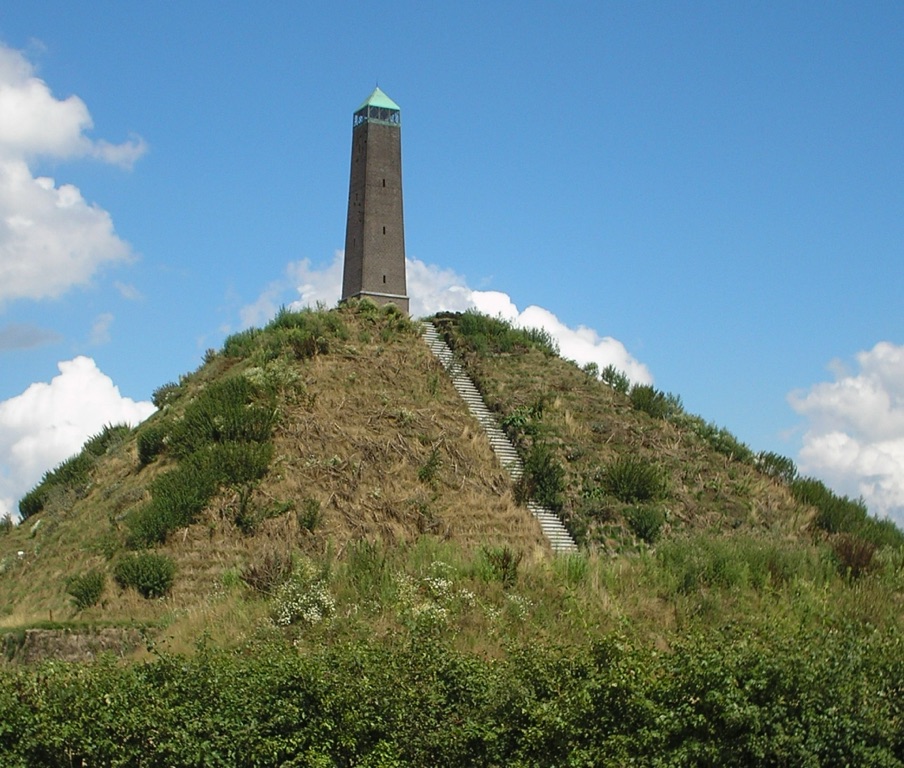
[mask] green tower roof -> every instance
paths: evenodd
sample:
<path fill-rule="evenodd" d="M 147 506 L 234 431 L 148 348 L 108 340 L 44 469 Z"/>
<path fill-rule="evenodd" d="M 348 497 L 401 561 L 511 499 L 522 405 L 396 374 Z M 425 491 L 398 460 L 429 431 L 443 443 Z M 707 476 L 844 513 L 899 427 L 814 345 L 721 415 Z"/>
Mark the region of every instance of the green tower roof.
<path fill-rule="evenodd" d="M 400 107 L 382 91 L 378 86 L 373 91 L 361 106 L 355 111 L 359 111 L 369 106 L 393 110 L 400 111 Z"/>

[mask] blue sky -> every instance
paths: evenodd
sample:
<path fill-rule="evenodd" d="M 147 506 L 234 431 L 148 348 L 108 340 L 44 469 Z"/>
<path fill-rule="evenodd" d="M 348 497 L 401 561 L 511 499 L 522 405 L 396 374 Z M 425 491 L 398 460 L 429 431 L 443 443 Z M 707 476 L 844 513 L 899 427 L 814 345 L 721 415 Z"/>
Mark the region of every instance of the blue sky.
<path fill-rule="evenodd" d="M 864 497 L 874 511 L 904 521 L 904 323 L 904 6 L 897 2 L 655 3 L 182 3 L 93 2 L 89 5 L 31 0 L 8 3 L 0 15 L 0 464 L 0 512 L 105 421 L 144 418 L 152 389 L 199 366 L 204 350 L 285 302 L 337 299 L 337 254 L 343 247 L 352 113 L 377 83 L 402 107 L 406 239 L 413 303 L 425 311 L 474 305 L 553 328 L 572 357 L 615 363 L 681 397 L 687 409 L 728 428 L 754 449 L 782 452 L 842 493 Z"/>

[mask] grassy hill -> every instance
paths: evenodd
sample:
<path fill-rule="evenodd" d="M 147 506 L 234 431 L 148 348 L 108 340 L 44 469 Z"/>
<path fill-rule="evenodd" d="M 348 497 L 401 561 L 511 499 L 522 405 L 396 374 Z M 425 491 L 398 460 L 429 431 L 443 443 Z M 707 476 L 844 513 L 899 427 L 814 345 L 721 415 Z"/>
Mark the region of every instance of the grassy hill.
<path fill-rule="evenodd" d="M 267 327 L 234 334 L 195 371 L 153 393 L 158 412 L 136 429 L 109 426 L 22 499 L 23 522 L 0 533 L 0 630 L 8 658 L 23 659 L 34 628 L 63 629 L 84 638 L 115 630 L 144 640 L 128 653 L 141 664 L 56 673 L 90 681 L 79 692 L 133 686 L 169 712 L 191 674 L 238 675 L 259 689 L 260 706 L 281 707 L 281 674 L 333 680 L 321 694 L 344 705 L 320 724 L 351 733 L 347 756 L 331 741 L 323 764 L 438 764 L 562 764 L 579 732 L 586 739 L 572 765 L 639 759 L 642 764 L 758 764 L 738 757 L 767 753 L 787 720 L 785 759 L 854 760 L 880 751 L 889 766 L 904 761 L 903 536 L 892 524 L 871 518 L 861 503 L 835 495 L 775 454 L 756 454 L 725 430 L 683 410 L 678 397 L 560 359 L 549 336 L 471 313 L 433 318 L 525 459 L 525 476 L 513 486 L 446 375 L 419 336 L 419 326 L 394 311 L 363 303 L 328 311 L 281 312 Z M 557 511 L 583 549 L 578 556 L 553 556 L 523 502 L 536 498 Z M 482 731 L 440 746 L 426 744 L 427 713 L 459 711 L 460 722 Z M 50 688 L 35 699 L 0 699 L 0 715 L 24 707 L 58 730 Z M 707 745 L 673 762 L 643 761 L 673 743 Z M 382 710 L 395 735 L 355 729 Z M 242 718 L 206 689 L 190 695 Z M 590 710 L 615 741 L 594 741 Z M 10 666 L 13 691 L 36 673 Z M 401 682 L 392 695 L 375 683 L 391 673 Z M 748 753 L 732 742 L 732 728 L 751 737 Z M 834 734 L 874 752 L 838 747 Z M 825 708 L 846 706 L 833 722 Z M 240 695 L 226 684 L 217 696 Z M 507 715 L 490 700 L 514 706 Z"/>

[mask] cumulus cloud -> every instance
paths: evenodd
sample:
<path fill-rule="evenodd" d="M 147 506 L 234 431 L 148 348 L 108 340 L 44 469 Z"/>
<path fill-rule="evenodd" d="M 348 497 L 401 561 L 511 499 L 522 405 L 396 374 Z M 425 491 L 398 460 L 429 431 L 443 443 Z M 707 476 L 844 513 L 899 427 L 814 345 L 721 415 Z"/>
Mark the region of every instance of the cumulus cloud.
<path fill-rule="evenodd" d="M 44 473 L 78 451 L 88 437 L 100 431 L 105 424 L 127 423 L 135 426 L 156 410 L 151 402 L 137 402 L 121 395 L 111 379 L 99 370 L 94 360 L 83 355 L 58 364 L 59 374 L 48 383 L 33 383 L 21 394 L 0 403 L 0 516 L 8 512 L 17 516 L 17 500 L 40 480 Z"/>
<path fill-rule="evenodd" d="M 32 163 L 40 158 L 65 159 L 89 157 L 128 168 L 147 150 L 144 141 L 137 137 L 121 144 L 93 140 L 85 133 L 94 127 L 86 104 L 75 95 L 58 100 L 45 82 L 37 77 L 33 67 L 21 53 L 0 44 L 0 303 L 19 298 L 39 299 L 57 297 L 75 285 L 87 283 L 101 266 L 129 259 L 131 248 L 116 235 L 109 213 L 84 199 L 78 188 L 32 172 Z"/>
<path fill-rule="evenodd" d="M 500 316 L 519 327 L 544 329 L 558 342 L 562 355 L 583 365 L 594 361 L 601 369 L 611 364 L 622 371 L 634 382 L 648 384 L 654 380 L 646 366 L 633 358 L 622 343 L 610 337 L 602 336 L 587 326 L 569 327 L 550 311 L 538 306 L 528 306 L 522 312 L 506 293 L 495 291 L 480 291 L 469 288 L 464 278 L 452 270 L 426 264 L 415 258 L 406 261 L 407 281 L 411 315 L 415 317 L 428 316 L 440 311 L 464 311 L 472 308 L 495 317 Z M 288 288 L 293 287 L 300 296 L 288 306 L 296 309 L 321 303 L 331 307 L 338 302 L 341 293 L 343 252 L 337 250 L 331 263 L 324 268 L 314 268 L 307 259 L 288 265 L 283 278 L 270 284 L 255 302 L 243 308 L 240 313 L 243 326 L 262 325 L 272 318 Z"/>
<path fill-rule="evenodd" d="M 900 524 L 904 523 L 904 347 L 881 341 L 871 349 L 856 355 L 857 371 L 849 372 L 837 362 L 831 366 L 835 373 L 835 381 L 818 383 L 809 389 L 792 392 L 788 398 L 792 408 L 808 420 L 798 461 L 802 471 L 820 478 L 841 492 L 854 497 L 862 497 L 872 512 L 892 517 Z"/>

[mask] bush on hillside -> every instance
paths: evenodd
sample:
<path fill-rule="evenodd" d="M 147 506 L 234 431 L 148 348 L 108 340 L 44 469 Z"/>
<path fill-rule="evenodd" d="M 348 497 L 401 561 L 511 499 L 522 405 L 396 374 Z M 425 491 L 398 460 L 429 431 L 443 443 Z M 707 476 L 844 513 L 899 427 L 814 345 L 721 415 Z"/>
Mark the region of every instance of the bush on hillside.
<path fill-rule="evenodd" d="M 631 383 L 626 374 L 616 368 L 614 365 L 610 364 L 605 367 L 600 374 L 601 381 L 612 387 L 615 391 L 625 395 L 630 391 Z"/>
<path fill-rule="evenodd" d="M 563 508 L 565 497 L 565 470 L 556 458 L 554 451 L 546 443 L 534 442 L 525 460 L 523 473 L 515 488 L 517 500 L 522 503 L 532 500 L 556 512 Z"/>
<path fill-rule="evenodd" d="M 137 436 L 137 449 L 140 466 L 144 466 L 152 462 L 156 457 L 162 453 L 165 447 L 168 430 L 165 424 L 158 422 L 144 425 L 139 429 Z"/>
<path fill-rule="evenodd" d="M 82 450 L 96 457 L 102 456 L 111 448 L 121 444 L 131 432 L 131 428 L 126 424 L 119 424 L 115 425 L 109 424 L 103 427 L 101 432 L 88 438 L 84 445 Z"/>
<path fill-rule="evenodd" d="M 634 535 L 648 544 L 653 544 L 658 538 L 666 519 L 663 510 L 656 506 L 644 505 L 629 507 L 624 513 L 625 520 Z"/>
<path fill-rule="evenodd" d="M 91 452 L 84 450 L 69 458 L 53 469 L 46 472 L 37 486 L 23 496 L 19 503 L 20 518 L 25 519 L 43 510 L 53 492 L 59 490 L 72 494 L 75 498 L 80 498 L 87 490 L 90 483 L 90 473 L 96 462 L 96 458 Z"/>
<path fill-rule="evenodd" d="M 78 610 L 83 610 L 96 604 L 102 595 L 107 578 L 103 572 L 96 570 L 91 570 L 83 574 L 72 578 L 68 581 L 66 591 L 73 599 L 74 604 Z"/>
<path fill-rule="evenodd" d="M 151 552 L 143 552 L 124 556 L 114 567 L 114 579 L 123 589 L 134 588 L 145 598 L 149 599 L 162 597 L 169 593 L 174 581 L 176 568 L 174 562 L 167 556 Z"/>
<path fill-rule="evenodd" d="M 654 418 L 661 419 L 668 419 L 673 418 L 683 413 L 683 409 L 680 398 L 670 393 L 665 393 L 649 385 L 636 385 L 630 389 L 629 397 L 633 407 L 637 410 L 642 411 Z"/>
<path fill-rule="evenodd" d="M 647 461 L 633 456 L 623 456 L 608 465 L 602 473 L 600 478 L 602 486 L 608 493 L 624 503 L 639 503 L 651 501 L 662 497 L 666 490 L 666 484 L 662 472 L 658 466 Z"/>

